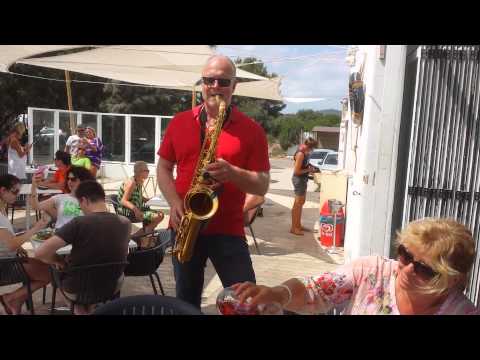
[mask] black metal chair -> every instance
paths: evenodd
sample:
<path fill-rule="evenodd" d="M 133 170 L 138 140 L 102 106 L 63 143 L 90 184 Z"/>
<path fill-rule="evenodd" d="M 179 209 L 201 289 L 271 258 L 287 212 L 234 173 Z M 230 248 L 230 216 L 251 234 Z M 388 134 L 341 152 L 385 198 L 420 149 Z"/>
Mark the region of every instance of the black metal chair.
<path fill-rule="evenodd" d="M 26 258 L 19 256 L 12 258 L 0 258 L 0 286 L 4 286 L 16 284 L 21 283 L 27 286 L 28 297 L 27 298 L 26 304 L 32 315 L 35 315 L 34 309 L 31 286 L 30 280 L 23 266 L 23 262 L 25 262 Z"/>
<path fill-rule="evenodd" d="M 244 211 L 244 226 L 249 228 L 252 237 L 254 242 L 254 244 L 258 254 L 260 255 L 261 253 L 258 246 L 255 235 L 253 230 L 252 225 L 256 218 L 260 214 L 261 210 L 260 210 L 265 201 L 264 199 L 260 199 L 252 208 L 246 209 Z"/>
<path fill-rule="evenodd" d="M 170 230 L 160 230 L 147 234 L 142 235 L 138 237 L 142 237 L 149 236 L 155 239 L 155 245 L 150 248 L 139 248 L 131 250 L 127 258 L 128 264 L 126 267 L 124 272 L 125 276 L 149 276 L 155 296 L 158 294 L 153 277 L 154 275 L 158 282 L 161 294 L 165 295 L 164 290 L 157 271 L 164 258 L 165 249 L 170 243 Z M 133 236 L 131 240 L 136 240 Z"/>
<path fill-rule="evenodd" d="M 124 297 L 113 301 L 98 307 L 92 315 L 204 315 L 199 309 L 188 303 L 174 297 L 154 295 L 140 295 L 136 296 Z"/>
<path fill-rule="evenodd" d="M 8 203 L 6 209 L 7 217 L 8 215 L 8 210 L 11 209 L 11 221 L 13 225 L 14 218 L 14 214 L 15 208 L 21 208 L 26 206 L 27 196 L 28 195 L 22 194 L 20 195 L 18 195 L 18 196 L 14 203 L 10 205 Z"/>
<path fill-rule="evenodd" d="M 52 289 L 53 287 L 51 313 L 54 314 L 56 291 L 58 287 L 64 296 L 71 304 L 71 311 L 73 314 L 74 304 L 88 305 L 106 302 L 118 298 L 120 295 L 121 286 L 123 282 L 123 272 L 128 262 L 113 262 L 107 263 L 73 267 L 60 271 L 53 267 L 50 267 L 52 275 Z M 64 289 L 66 279 L 71 287 Z"/>

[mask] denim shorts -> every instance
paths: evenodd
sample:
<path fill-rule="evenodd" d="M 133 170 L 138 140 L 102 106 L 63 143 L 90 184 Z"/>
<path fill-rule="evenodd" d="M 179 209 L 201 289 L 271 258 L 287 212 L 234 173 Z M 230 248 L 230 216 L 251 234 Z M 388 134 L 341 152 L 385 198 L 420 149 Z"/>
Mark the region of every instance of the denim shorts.
<path fill-rule="evenodd" d="M 296 196 L 305 196 L 306 194 L 307 187 L 308 177 L 306 177 L 292 176 L 292 183 L 294 188 L 294 192 Z"/>

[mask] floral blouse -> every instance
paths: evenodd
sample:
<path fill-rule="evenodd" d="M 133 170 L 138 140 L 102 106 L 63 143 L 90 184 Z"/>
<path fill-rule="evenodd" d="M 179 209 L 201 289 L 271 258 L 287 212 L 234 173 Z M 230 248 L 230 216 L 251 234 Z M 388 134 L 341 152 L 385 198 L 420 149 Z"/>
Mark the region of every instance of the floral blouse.
<path fill-rule="evenodd" d="M 309 313 L 325 313 L 334 308 L 345 314 L 359 314 L 372 315 L 376 314 L 395 315 L 400 315 L 396 302 L 395 289 L 395 280 L 398 269 L 398 261 L 377 256 L 369 256 L 360 258 L 331 272 L 327 272 L 318 276 L 299 278 L 307 288 L 306 302 L 302 312 Z M 459 291 L 451 293 L 436 314 L 472 314 L 477 313 L 477 309 L 463 293 Z"/>

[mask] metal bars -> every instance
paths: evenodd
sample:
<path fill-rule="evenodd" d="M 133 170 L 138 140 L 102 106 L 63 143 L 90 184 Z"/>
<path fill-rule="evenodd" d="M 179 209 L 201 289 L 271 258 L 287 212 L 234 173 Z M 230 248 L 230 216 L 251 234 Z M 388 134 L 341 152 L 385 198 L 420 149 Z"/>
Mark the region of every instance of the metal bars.
<path fill-rule="evenodd" d="M 480 135 L 479 113 L 480 93 L 480 46 L 455 46 L 422 46 L 419 51 L 410 147 L 407 178 L 407 194 L 405 199 L 403 225 L 413 220 L 425 217 L 441 217 L 453 218 L 471 228 L 476 244 L 477 254 L 466 291 L 467 296 L 478 306 L 480 287 L 480 256 L 479 252 L 480 234 L 479 206 L 480 202 Z"/>

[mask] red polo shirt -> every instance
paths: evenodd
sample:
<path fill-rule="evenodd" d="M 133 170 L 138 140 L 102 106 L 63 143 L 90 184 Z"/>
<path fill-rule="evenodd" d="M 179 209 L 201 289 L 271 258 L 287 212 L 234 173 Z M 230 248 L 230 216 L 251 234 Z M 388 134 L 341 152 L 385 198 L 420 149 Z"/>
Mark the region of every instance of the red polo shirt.
<path fill-rule="evenodd" d="M 216 158 L 222 158 L 230 163 L 243 169 L 260 172 L 266 172 L 270 170 L 267 139 L 262 127 L 233 106 L 227 122 L 223 128 L 218 141 L 216 152 Z M 171 121 L 166 130 L 164 138 L 158 152 L 159 157 L 177 164 L 177 176 L 175 180 L 176 190 L 180 197 L 184 198 L 189 189 L 200 152 L 200 135 L 201 127 L 199 118 L 201 105 L 191 110 L 177 114 Z M 207 227 L 203 230 L 201 234 L 244 235 L 243 217 L 243 206 L 245 199 L 245 193 L 229 182 L 225 182 L 219 197 L 219 207 L 216 213 L 209 222 Z"/>

